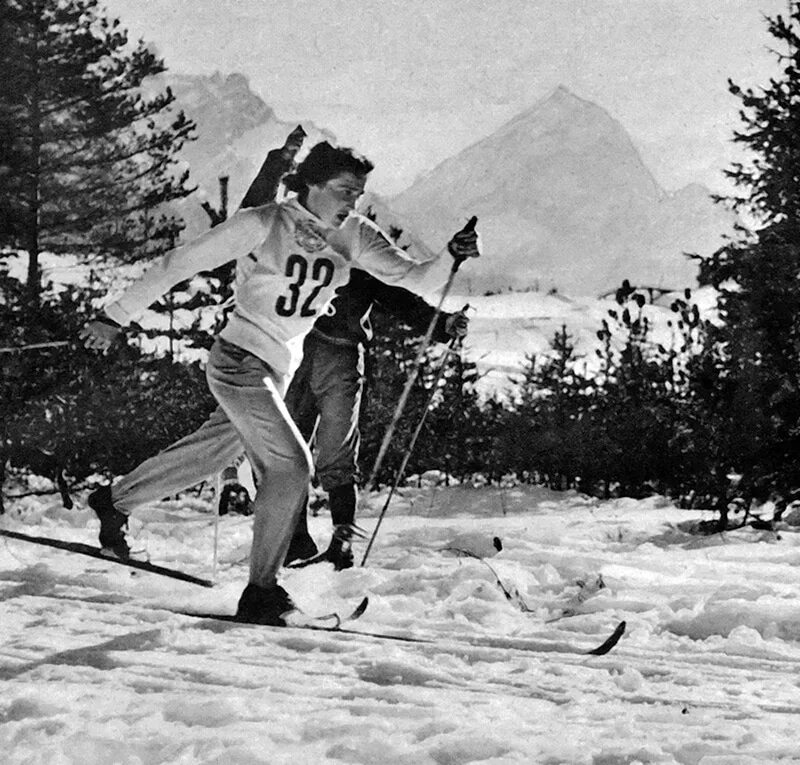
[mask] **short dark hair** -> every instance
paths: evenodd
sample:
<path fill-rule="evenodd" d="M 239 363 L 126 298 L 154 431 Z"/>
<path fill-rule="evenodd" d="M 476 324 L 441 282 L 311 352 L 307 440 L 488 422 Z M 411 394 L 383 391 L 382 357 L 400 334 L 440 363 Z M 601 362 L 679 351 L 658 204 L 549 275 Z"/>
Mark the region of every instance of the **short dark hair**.
<path fill-rule="evenodd" d="M 349 172 L 357 176 L 367 176 L 374 168 L 373 163 L 350 148 L 344 147 L 334 147 L 325 140 L 315 145 L 294 172 L 284 177 L 283 182 L 287 190 L 295 192 L 302 196 L 307 190 L 310 185 L 322 184 L 344 172 Z"/>

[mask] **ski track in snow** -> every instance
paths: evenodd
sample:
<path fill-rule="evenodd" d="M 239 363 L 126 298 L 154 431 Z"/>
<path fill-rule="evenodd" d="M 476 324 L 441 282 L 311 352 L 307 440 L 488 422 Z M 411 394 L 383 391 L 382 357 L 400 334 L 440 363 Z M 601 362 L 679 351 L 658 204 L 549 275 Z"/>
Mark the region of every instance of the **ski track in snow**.
<path fill-rule="evenodd" d="M 701 513 L 678 510 L 662 499 L 605 501 L 535 488 L 423 487 L 402 489 L 391 507 L 366 567 L 335 573 L 327 564 L 285 572 L 283 583 L 307 613 L 347 612 L 365 594 L 371 598 L 367 613 L 350 629 L 416 635 L 436 642 L 408 643 L 297 629 L 276 630 L 181 616 L 167 609 L 232 612 L 247 578 L 250 518 L 221 518 L 216 588 L 209 590 L 74 554 L 0 538 L 0 746 L 4 762 L 22 765 L 137 763 L 331 763 L 460 765 L 464 763 L 711 764 L 800 762 L 800 602 L 800 535 L 789 527 L 778 534 L 747 529 L 709 537 L 689 536 L 677 524 L 702 519 Z M 212 576 L 213 498 L 188 497 L 147 508 L 132 523 L 132 535 L 153 561 L 205 577 Z M 97 524 L 87 509 L 63 510 L 52 497 L 15 500 L 0 526 L 27 533 L 95 543 Z M 593 649 L 624 619 L 629 629 L 616 648 L 607 656 L 585 656 L 565 649 Z M 384 496 L 366 497 L 359 522 L 371 530 Z M 486 563 L 446 548 L 480 554 L 529 611 L 507 600 Z M 318 542 L 326 545 L 330 520 L 325 513 L 309 522 Z M 500 553 L 491 544 L 495 535 L 504 542 Z"/>

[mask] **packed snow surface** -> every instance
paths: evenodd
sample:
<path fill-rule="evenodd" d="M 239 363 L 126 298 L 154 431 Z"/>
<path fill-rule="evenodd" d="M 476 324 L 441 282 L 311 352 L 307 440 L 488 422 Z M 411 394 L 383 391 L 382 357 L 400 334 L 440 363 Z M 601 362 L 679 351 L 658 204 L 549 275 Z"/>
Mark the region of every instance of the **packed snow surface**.
<path fill-rule="evenodd" d="M 251 518 L 230 515 L 219 519 L 217 564 L 213 566 L 214 497 L 191 495 L 144 509 L 132 523 L 132 538 L 156 562 L 217 580 L 211 590 L 106 562 L 6 538 L 0 539 L 0 674 L 0 749 L 6 764 L 297 763 L 460 765 L 467 763 L 711 764 L 800 762 L 800 603 L 800 536 L 789 526 L 776 533 L 747 529 L 704 537 L 686 531 L 703 514 L 679 510 L 663 499 L 604 501 L 532 487 L 451 487 L 422 483 L 395 496 L 366 566 L 337 573 L 327 564 L 285 572 L 282 582 L 307 614 L 347 611 L 368 594 L 370 607 L 352 629 L 423 638 L 432 642 L 407 642 L 289 628 L 264 628 L 178 615 L 174 609 L 231 612 L 246 581 Z M 47 495 L 12 500 L 0 527 L 94 544 L 98 525 L 87 509 L 63 510 Z M 601 643 L 623 619 L 628 630 L 613 652 L 601 657 L 578 653 Z M 385 495 L 365 496 L 361 524 L 372 530 Z M 325 513 L 309 521 L 318 543 L 326 545 L 331 523 Z"/>

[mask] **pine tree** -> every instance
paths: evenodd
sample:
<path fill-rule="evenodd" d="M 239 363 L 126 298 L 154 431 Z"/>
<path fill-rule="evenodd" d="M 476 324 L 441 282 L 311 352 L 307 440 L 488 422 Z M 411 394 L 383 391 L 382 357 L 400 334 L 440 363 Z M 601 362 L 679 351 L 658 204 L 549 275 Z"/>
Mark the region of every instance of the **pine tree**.
<path fill-rule="evenodd" d="M 485 458 L 483 452 L 490 446 L 484 438 L 481 412 L 476 385 L 479 378 L 476 364 L 465 359 L 458 346 L 454 345 L 441 350 L 441 357 L 433 359 L 433 367 L 427 372 L 431 379 L 423 381 L 430 397 L 435 379 L 439 375 L 438 386 L 425 421 L 425 426 L 414 453 L 416 460 L 416 473 L 431 466 L 439 466 L 447 475 L 462 479 L 483 469 Z"/>
<path fill-rule="evenodd" d="M 604 342 L 604 363 L 602 391 L 595 418 L 600 425 L 611 460 L 606 460 L 606 470 L 614 471 L 611 477 L 623 494 L 637 496 L 651 492 L 654 486 L 661 488 L 670 481 L 674 472 L 673 455 L 669 447 L 677 421 L 676 415 L 682 395 L 676 386 L 679 359 L 677 350 L 669 349 L 653 341 L 646 296 L 625 282 L 615 296 L 619 308 L 609 311 L 610 324 L 606 319 L 599 336 Z"/>
<path fill-rule="evenodd" d="M 512 471 L 518 474 L 537 474 L 554 489 L 571 485 L 581 469 L 575 452 L 582 446 L 574 437 L 573 431 L 585 408 L 584 382 L 576 370 L 577 357 L 572 336 L 568 332 L 565 325 L 552 336 L 550 353 L 541 358 L 534 356 L 528 357 L 510 417 L 502 435 Z"/>
<path fill-rule="evenodd" d="M 417 356 L 420 339 L 411 327 L 394 316 L 386 315 L 376 304 L 371 314 L 375 335 L 368 348 L 366 386 L 360 421 L 362 440 L 360 459 L 362 475 L 369 476 L 384 436 L 387 424 L 392 421 L 397 404 Z M 429 395 L 424 382 L 431 377 L 432 362 L 430 350 L 422 362 L 418 375 L 412 388 L 380 472 L 376 479 L 378 483 L 391 482 L 401 464 L 406 446 L 411 441 L 414 430 L 423 414 Z M 410 471 L 415 465 L 410 462 Z"/>
<path fill-rule="evenodd" d="M 135 465 L 199 426 L 216 405 L 199 364 L 173 364 L 169 359 L 144 356 L 134 345 L 123 345 L 109 356 L 99 356 L 76 341 L 64 348 L 49 341 L 75 337 L 93 311 L 92 304 L 100 295 L 99 291 L 81 287 L 60 288 L 45 282 L 37 311 L 31 317 L 25 285 L 0 268 L 0 348 L 20 351 L 0 354 L 0 486 L 2 490 L 2 469 L 7 461 L 16 468 L 31 470 L 39 474 L 48 463 L 66 473 L 68 484 L 101 471 L 116 475 L 130 471 Z"/>
<path fill-rule="evenodd" d="M 0 205 L 0 243 L 26 250 L 29 258 L 27 282 L 30 298 L 36 303 L 40 292 L 39 254 L 44 250 L 111 254 L 131 261 L 164 250 L 175 239 L 183 224 L 163 209 L 164 204 L 192 192 L 186 186 L 188 171 L 178 172 L 175 155 L 195 127 L 182 113 L 170 113 L 174 98 L 170 90 L 149 96 L 147 78 L 165 71 L 164 64 L 141 42 L 132 47 L 118 20 L 108 18 L 95 0 L 0 0 L 0 71 L 4 72 L 0 98 Z"/>
<path fill-rule="evenodd" d="M 702 264 L 701 278 L 719 289 L 719 308 L 722 325 L 710 333 L 717 381 L 705 391 L 706 407 L 718 416 L 717 436 L 724 447 L 716 471 L 724 475 L 732 470 L 742 474 L 745 492 L 754 496 L 775 490 L 783 495 L 800 486 L 800 467 L 797 462 L 800 444 L 800 211 L 800 2 L 793 0 L 789 17 L 767 18 L 769 32 L 779 43 L 774 49 L 782 74 L 760 89 L 743 88 L 730 81 L 729 90 L 741 100 L 743 129 L 735 133 L 734 140 L 751 150 L 752 162 L 734 164 L 726 173 L 741 193 L 720 200 L 751 216 L 751 231 L 740 226 L 737 236 Z"/>

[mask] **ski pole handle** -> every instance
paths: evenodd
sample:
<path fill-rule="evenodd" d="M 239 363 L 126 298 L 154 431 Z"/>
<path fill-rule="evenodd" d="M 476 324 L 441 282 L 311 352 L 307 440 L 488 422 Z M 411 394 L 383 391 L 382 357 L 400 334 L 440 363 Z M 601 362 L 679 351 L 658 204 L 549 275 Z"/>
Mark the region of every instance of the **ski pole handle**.
<path fill-rule="evenodd" d="M 477 241 L 475 237 L 469 237 L 469 235 L 474 234 L 478 220 L 477 216 L 472 216 L 462 229 L 455 234 L 448 244 L 448 248 L 453 258 L 453 265 L 451 271 L 454 274 L 465 260 L 470 257 L 476 257 L 479 253 L 477 250 Z M 468 243 L 462 243 L 460 240 L 467 238 L 469 238 Z M 471 254 L 467 247 L 473 248 L 475 254 Z"/>

